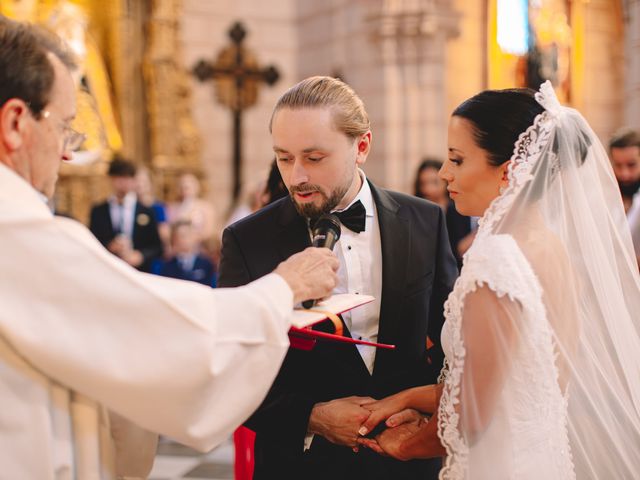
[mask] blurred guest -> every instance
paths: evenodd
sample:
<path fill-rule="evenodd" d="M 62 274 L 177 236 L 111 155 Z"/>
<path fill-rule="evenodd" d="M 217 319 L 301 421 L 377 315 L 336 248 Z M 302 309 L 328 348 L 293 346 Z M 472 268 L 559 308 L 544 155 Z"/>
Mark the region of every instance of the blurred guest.
<path fill-rule="evenodd" d="M 269 173 L 267 179 L 259 182 L 254 185 L 248 196 L 247 200 L 234 209 L 226 223 L 225 228 L 243 218 L 265 206 L 279 199 L 289 195 L 288 191 L 285 186 L 276 163 L 276 158 L 271 163 Z"/>
<path fill-rule="evenodd" d="M 200 241 L 204 241 L 214 236 L 215 230 L 215 213 L 212 205 L 200 197 L 200 183 L 196 176 L 190 173 L 185 173 L 178 178 L 178 195 L 179 201 L 168 205 L 167 213 L 168 221 L 173 223 L 179 220 L 187 220 L 191 222 L 198 236 Z"/>
<path fill-rule="evenodd" d="M 216 287 L 216 274 L 214 264 L 205 256 L 200 253 L 199 243 L 199 239 L 190 222 L 184 220 L 180 220 L 171 225 L 171 249 L 173 257 L 165 261 L 159 261 L 157 267 L 154 267 L 154 273 L 164 276 L 174 278 L 193 281 L 213 287 Z"/>
<path fill-rule="evenodd" d="M 631 232 L 637 259 L 640 265 L 640 133 L 631 129 L 622 129 L 615 133 L 609 141 L 609 155 L 622 197 L 626 215 Z"/>
<path fill-rule="evenodd" d="M 108 200 L 93 207 L 91 211 L 90 224 L 90 229 L 96 237 L 107 249 L 130 265 L 142 271 L 149 272 L 153 260 L 162 254 L 162 244 L 159 234 L 154 212 L 151 208 L 145 206 L 138 201 L 135 191 L 135 183 L 136 168 L 134 164 L 116 155 L 111 163 L 108 172 L 111 181 L 113 193 Z"/>
<path fill-rule="evenodd" d="M 637 131 L 630 129 L 622 129 L 612 136 L 609 143 L 609 154 L 613 169 L 622 195 L 625 208 L 625 212 L 629 213 L 636 195 L 635 203 L 640 202 L 636 194 L 640 188 L 640 135 Z"/>
<path fill-rule="evenodd" d="M 425 159 L 420 165 L 417 170 L 414 188 L 415 196 L 429 200 L 439 205 L 445 212 L 450 245 L 460 269 L 462 265 L 462 257 L 474 241 L 477 227 L 477 217 L 468 217 L 458 213 L 453 202 L 449 198 L 446 188 L 446 183 L 439 177 L 438 173 L 442 165 L 441 161 L 434 159 Z"/>
<path fill-rule="evenodd" d="M 414 195 L 420 198 L 429 200 L 437 204 L 446 212 L 449 200 L 446 188 L 446 183 L 437 175 L 442 165 L 441 161 L 435 159 L 427 158 L 419 166 L 416 175 L 414 189 Z"/>
<path fill-rule="evenodd" d="M 462 260 L 465 253 L 471 246 L 475 238 L 478 226 L 478 217 L 471 217 L 460 214 L 456 209 L 453 201 L 450 201 L 447 207 L 446 216 L 447 229 L 449 236 L 449 240 L 452 251 L 456 259 L 459 270 L 462 266 Z"/>
<path fill-rule="evenodd" d="M 629 211 L 628 220 L 633 242 L 635 252 L 637 261 L 640 267 L 640 202 L 637 198 L 640 194 L 636 194 L 636 200 L 634 203 L 634 207 Z"/>
<path fill-rule="evenodd" d="M 251 182 L 249 189 L 243 189 L 242 200 L 233 207 L 225 225 L 226 226 L 230 225 L 258 210 L 263 206 L 262 199 L 264 190 L 266 184 L 264 180 L 261 179 Z"/>
<path fill-rule="evenodd" d="M 154 185 L 150 171 L 145 167 L 139 167 L 135 176 L 136 186 L 136 191 L 139 202 L 143 205 L 152 209 L 155 215 L 155 218 L 158 225 L 158 231 L 164 247 L 168 247 L 170 240 L 170 228 L 167 220 L 166 209 L 166 205 L 157 199 L 155 195 Z"/>
<path fill-rule="evenodd" d="M 278 168 L 276 159 L 274 159 L 271 164 L 270 170 L 262 197 L 262 206 L 265 206 L 289 195 L 289 193 L 282 179 L 282 177 Z"/>

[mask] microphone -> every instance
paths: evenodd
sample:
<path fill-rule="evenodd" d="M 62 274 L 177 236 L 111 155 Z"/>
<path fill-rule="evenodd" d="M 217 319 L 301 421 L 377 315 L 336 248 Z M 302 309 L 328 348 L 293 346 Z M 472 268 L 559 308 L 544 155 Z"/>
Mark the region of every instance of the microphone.
<path fill-rule="evenodd" d="M 339 240 L 341 232 L 340 220 L 335 214 L 324 214 L 318 219 L 313 228 L 312 233 L 312 246 L 315 247 L 326 248 L 333 250 L 336 243 Z M 303 307 L 307 309 L 311 308 L 315 305 L 316 300 L 311 299 L 302 302 Z"/>

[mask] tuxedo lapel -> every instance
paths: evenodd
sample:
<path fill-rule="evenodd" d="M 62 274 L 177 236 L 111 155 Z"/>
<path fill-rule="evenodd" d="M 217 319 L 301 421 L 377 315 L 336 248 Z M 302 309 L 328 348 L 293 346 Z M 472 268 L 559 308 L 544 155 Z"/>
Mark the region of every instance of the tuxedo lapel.
<path fill-rule="evenodd" d="M 381 239 L 382 261 L 382 288 L 378 340 L 382 343 L 395 344 L 402 331 L 401 319 L 397 316 L 401 306 L 400 304 L 406 283 L 410 249 L 411 220 L 403 216 L 400 210 L 400 205 L 384 191 L 377 188 L 370 183 L 373 198 L 376 205 Z M 375 368 L 379 368 L 380 363 L 384 363 L 388 352 L 379 349 L 376 356 Z"/>
<path fill-rule="evenodd" d="M 145 242 L 145 237 L 149 239 L 149 234 L 151 226 L 152 218 L 153 214 L 152 210 L 144 206 L 140 201 L 136 201 L 134 212 L 133 223 L 132 236 L 140 241 Z"/>
<path fill-rule="evenodd" d="M 136 201 L 134 212 L 133 221 L 132 231 L 131 235 L 134 246 L 143 243 L 142 238 L 143 228 L 144 230 L 145 226 L 139 225 L 138 220 L 141 213 L 141 206 L 140 202 Z"/>
<path fill-rule="evenodd" d="M 112 239 L 115 237 L 116 233 L 113 224 L 111 216 L 111 208 L 109 202 L 105 202 L 102 206 L 103 212 L 103 216 L 105 224 L 106 231 L 108 232 L 108 237 Z"/>

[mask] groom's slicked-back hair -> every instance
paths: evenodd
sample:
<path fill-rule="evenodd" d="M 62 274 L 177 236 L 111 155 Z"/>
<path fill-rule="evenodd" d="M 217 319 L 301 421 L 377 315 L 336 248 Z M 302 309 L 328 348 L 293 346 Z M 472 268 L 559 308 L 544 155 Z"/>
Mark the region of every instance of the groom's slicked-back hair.
<path fill-rule="evenodd" d="M 54 34 L 42 28 L 24 23 L 17 22 L 0 15 L 0 107 L 13 98 L 19 98 L 29 105 L 30 110 L 37 116 L 48 103 L 54 80 L 54 69 L 46 54 L 51 53 L 58 57 L 65 66 L 71 70 L 75 69 L 76 63 L 73 55 L 63 42 Z"/>
<path fill-rule="evenodd" d="M 520 134 L 533 124 L 536 117 L 545 110 L 535 99 L 535 91 L 528 89 L 508 89 L 504 90 L 486 90 L 470 98 L 457 107 L 452 114 L 470 121 L 473 127 L 476 144 L 489 153 L 489 163 L 495 166 L 501 165 L 510 159 L 513 153 L 514 146 Z"/>
<path fill-rule="evenodd" d="M 285 108 L 295 109 L 310 108 L 331 108 L 333 120 L 336 129 L 353 139 L 367 132 L 370 128 L 370 122 L 363 102 L 351 87 L 339 79 L 325 76 L 314 76 L 306 79 L 293 86 L 282 95 L 274 108 L 269 125 L 271 132 L 274 117 L 279 110 Z"/>

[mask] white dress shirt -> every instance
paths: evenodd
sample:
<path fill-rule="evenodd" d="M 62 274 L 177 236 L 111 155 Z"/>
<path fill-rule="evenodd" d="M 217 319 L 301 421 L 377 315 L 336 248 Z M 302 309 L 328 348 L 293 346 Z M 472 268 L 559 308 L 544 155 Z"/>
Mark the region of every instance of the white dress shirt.
<path fill-rule="evenodd" d="M 339 261 L 338 282 L 333 294 L 348 293 L 369 295 L 376 297 L 374 301 L 356 308 L 341 315 L 353 338 L 374 342 L 377 341 L 378 336 L 382 286 L 382 257 L 380 233 L 375 203 L 373 199 L 370 187 L 362 170 L 358 169 L 358 173 L 362 181 L 361 189 L 344 211 L 360 199 L 366 211 L 365 230 L 359 233 L 353 232 L 342 225 L 340 238 L 334 247 L 334 251 Z M 363 345 L 356 345 L 368 371 L 372 375 L 377 348 Z M 304 440 L 304 450 L 309 449 L 315 435 L 308 432 Z"/>
<path fill-rule="evenodd" d="M 127 237 L 132 240 L 135 218 L 135 210 L 137 199 L 135 192 L 131 192 L 126 194 L 121 204 L 115 196 L 110 197 L 108 201 L 111 220 L 113 229 L 119 233 Z"/>
<path fill-rule="evenodd" d="M 363 182 L 359 192 L 345 210 L 359 200 L 364 206 L 366 213 L 365 230 L 359 233 L 354 232 L 343 226 L 341 230 L 341 236 L 334 249 L 340 263 L 338 274 L 338 284 L 333 293 L 340 293 L 361 294 L 374 296 L 376 300 L 341 315 L 353 338 L 376 342 L 378 337 L 380 306 L 382 287 L 382 257 L 380 232 L 375 204 L 372 196 L 370 187 L 362 170 L 357 170 Z M 376 347 L 357 345 L 360 354 L 368 370 L 372 374 L 376 353 Z"/>

